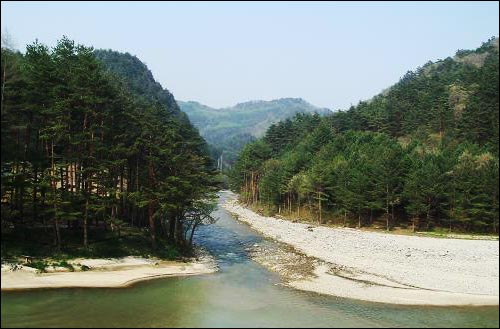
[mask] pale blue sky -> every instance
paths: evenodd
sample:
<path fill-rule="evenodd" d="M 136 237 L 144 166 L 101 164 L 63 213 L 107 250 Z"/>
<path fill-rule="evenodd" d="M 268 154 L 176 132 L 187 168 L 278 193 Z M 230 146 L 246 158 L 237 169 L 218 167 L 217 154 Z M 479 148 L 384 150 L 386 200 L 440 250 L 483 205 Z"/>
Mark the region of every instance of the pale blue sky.
<path fill-rule="evenodd" d="M 15 2 L 1 1 L 1 32 L 7 31 L 17 48 L 22 50 L 36 39 L 52 47 L 64 34 L 79 43 L 97 48 L 109 48 L 135 55 L 148 65 L 156 79 L 179 100 L 195 100 L 213 107 L 229 106 L 243 101 L 260 99 L 269 100 L 284 97 L 301 97 L 315 105 L 335 109 L 344 109 L 360 100 L 367 99 L 396 82 L 408 70 L 413 70 L 430 60 L 434 61 L 454 54 L 457 49 L 474 49 L 489 38 L 499 34 L 499 2 L 433 2 L 429 3 L 359 2 L 281 2 L 277 3 L 261 2 L 214 3 L 188 2 Z"/>

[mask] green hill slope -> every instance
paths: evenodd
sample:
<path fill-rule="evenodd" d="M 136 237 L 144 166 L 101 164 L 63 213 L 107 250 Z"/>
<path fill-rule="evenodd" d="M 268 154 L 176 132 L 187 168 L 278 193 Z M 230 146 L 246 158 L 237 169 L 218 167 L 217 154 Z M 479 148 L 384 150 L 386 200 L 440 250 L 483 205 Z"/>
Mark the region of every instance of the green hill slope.
<path fill-rule="evenodd" d="M 493 38 L 475 50 L 459 50 L 456 55 L 435 63 L 430 62 L 413 72 L 409 72 L 397 83 L 384 92 L 345 111 L 340 111 L 319 119 L 309 116 L 300 116 L 271 126 L 263 138 L 246 146 L 242 151 L 232 173 L 233 187 L 241 192 L 246 201 L 292 217 L 301 216 L 323 223 L 328 222 L 357 226 L 377 224 L 389 229 L 396 226 L 416 230 L 428 230 L 439 229 L 498 233 L 499 201 L 498 177 L 499 127 L 499 72 L 498 38 Z"/>
<path fill-rule="evenodd" d="M 197 102 L 190 101 L 186 102 L 178 101 L 181 110 L 187 114 L 191 122 L 199 129 L 200 133 L 213 147 L 213 152 L 216 157 L 223 151 L 225 160 L 231 163 L 235 158 L 242 147 L 247 143 L 257 138 L 262 137 L 269 126 L 282 120 L 292 117 L 297 113 L 317 113 L 323 115 L 331 113 L 328 109 L 315 107 L 302 99 L 298 98 L 285 98 L 281 99 L 268 101 L 251 101 L 238 104 L 232 107 L 217 109 L 206 106 Z"/>

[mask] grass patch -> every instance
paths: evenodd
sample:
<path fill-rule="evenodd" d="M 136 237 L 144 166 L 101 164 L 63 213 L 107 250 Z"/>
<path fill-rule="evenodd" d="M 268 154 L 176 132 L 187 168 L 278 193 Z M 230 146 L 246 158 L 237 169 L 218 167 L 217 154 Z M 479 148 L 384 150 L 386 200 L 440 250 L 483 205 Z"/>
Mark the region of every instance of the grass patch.
<path fill-rule="evenodd" d="M 52 264 L 53 266 L 57 266 L 67 268 L 72 272 L 74 272 L 75 269 L 74 269 L 73 265 L 69 263 L 65 260 L 61 261 L 62 262 Z"/>
<path fill-rule="evenodd" d="M 30 263 L 29 266 L 30 267 L 37 269 L 40 273 L 44 273 L 47 272 L 46 269 L 49 265 L 46 261 L 34 261 Z"/>

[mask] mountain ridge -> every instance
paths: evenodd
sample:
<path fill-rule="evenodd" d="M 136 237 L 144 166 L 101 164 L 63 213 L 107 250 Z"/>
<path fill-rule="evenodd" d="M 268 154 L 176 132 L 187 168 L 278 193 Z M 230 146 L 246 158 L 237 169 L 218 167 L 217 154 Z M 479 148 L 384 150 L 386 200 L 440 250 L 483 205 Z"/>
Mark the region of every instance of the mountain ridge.
<path fill-rule="evenodd" d="M 330 109 L 325 107 L 319 107 L 312 104 L 302 98 L 298 97 L 283 97 L 279 98 L 270 100 L 263 100 L 259 99 L 246 101 L 237 103 L 231 106 L 218 107 L 214 107 L 209 105 L 203 104 L 202 102 L 194 100 L 177 100 L 178 103 L 181 103 L 197 105 L 213 110 L 218 110 L 222 111 L 229 110 L 239 110 L 245 107 L 250 106 L 260 105 L 277 104 L 286 102 L 290 102 L 294 103 L 312 107 L 318 109 L 318 112 L 322 112 L 320 114 L 334 112 Z"/>
<path fill-rule="evenodd" d="M 177 101 L 182 112 L 187 114 L 191 123 L 198 128 L 201 134 L 212 147 L 212 156 L 216 158 L 224 151 L 227 163 L 231 163 L 236 157 L 240 149 L 247 143 L 255 139 L 263 136 L 265 132 L 271 125 L 283 120 L 289 119 L 297 113 L 316 113 L 319 115 L 327 115 L 334 112 L 328 109 L 317 107 L 313 105 L 301 98 L 294 98 L 288 97 L 268 101 L 262 100 L 254 100 L 238 103 L 230 107 L 214 108 L 203 104 L 197 101 Z"/>

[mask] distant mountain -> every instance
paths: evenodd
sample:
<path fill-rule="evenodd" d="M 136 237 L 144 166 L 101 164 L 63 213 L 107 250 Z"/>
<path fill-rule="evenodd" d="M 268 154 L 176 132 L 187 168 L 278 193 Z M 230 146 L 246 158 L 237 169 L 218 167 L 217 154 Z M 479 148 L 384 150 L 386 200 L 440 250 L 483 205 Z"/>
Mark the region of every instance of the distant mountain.
<path fill-rule="evenodd" d="M 292 117 L 297 113 L 317 113 L 321 115 L 332 113 L 329 109 L 316 107 L 300 98 L 284 98 L 270 101 L 250 101 L 238 104 L 232 107 L 216 109 L 193 101 L 184 102 L 178 101 L 181 110 L 187 114 L 190 120 L 199 130 L 201 135 L 205 138 L 207 142 L 213 146 L 212 153 L 217 156 L 224 150 L 224 159 L 230 162 L 234 159 L 241 148 L 247 143 L 257 138 L 262 137 L 267 129 L 273 124 Z"/>

